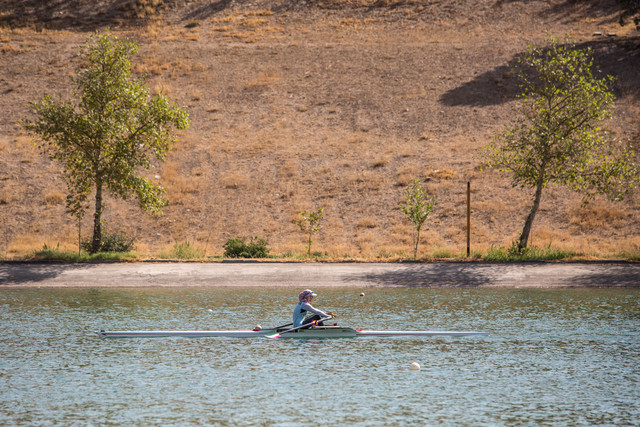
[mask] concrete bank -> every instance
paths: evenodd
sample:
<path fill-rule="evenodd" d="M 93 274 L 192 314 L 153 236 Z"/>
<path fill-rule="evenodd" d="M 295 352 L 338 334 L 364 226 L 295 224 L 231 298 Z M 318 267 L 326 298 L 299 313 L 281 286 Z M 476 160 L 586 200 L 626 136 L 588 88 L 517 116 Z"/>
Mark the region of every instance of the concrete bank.
<path fill-rule="evenodd" d="M 640 263 L 616 262 L 541 262 L 519 263 L 453 262 L 429 263 L 326 263 L 248 262 L 195 263 L 177 262 L 103 263 L 21 263 L 5 262 L 0 264 L 0 288 L 57 287 L 279 287 L 367 287 L 390 286 L 443 287 L 505 287 L 528 288 L 577 287 L 598 288 L 605 287 L 640 288 Z"/>

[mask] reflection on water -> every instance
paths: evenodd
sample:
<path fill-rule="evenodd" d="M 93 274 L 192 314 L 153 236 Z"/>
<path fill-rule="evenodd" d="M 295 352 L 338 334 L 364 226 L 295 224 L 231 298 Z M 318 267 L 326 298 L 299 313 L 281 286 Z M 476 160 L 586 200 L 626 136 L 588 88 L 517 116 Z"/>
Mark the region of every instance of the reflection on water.
<path fill-rule="evenodd" d="M 288 425 L 307 423 L 362 425 L 486 424 L 640 425 L 640 290 L 499 290 L 375 288 L 360 297 L 360 289 L 323 289 L 314 304 L 339 313 L 339 324 L 366 329 L 486 330 L 491 334 L 484 338 L 360 338 L 319 340 L 219 339 L 136 339 L 102 340 L 90 332 L 96 329 L 242 329 L 287 323 L 298 289 L 110 289 L 0 290 L 0 419 L 8 425 L 77 424 L 153 425 L 157 424 Z M 419 362 L 423 370 L 410 371 L 410 362 Z"/>

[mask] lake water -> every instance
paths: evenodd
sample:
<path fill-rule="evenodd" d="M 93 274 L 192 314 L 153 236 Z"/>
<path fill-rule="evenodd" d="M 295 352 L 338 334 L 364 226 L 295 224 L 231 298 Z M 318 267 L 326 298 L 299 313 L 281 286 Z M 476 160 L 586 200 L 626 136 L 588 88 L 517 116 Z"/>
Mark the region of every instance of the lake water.
<path fill-rule="evenodd" d="M 380 337 L 315 340 L 291 340 L 206 338 L 100 339 L 91 331 L 101 329 L 250 329 L 257 323 L 266 326 L 287 323 L 299 289 L 58 289 L 0 290 L 0 423 L 4 425 L 240 425 L 291 426 L 304 424 L 376 426 L 481 425 L 640 425 L 640 290 L 514 290 L 424 289 L 420 288 L 322 289 L 314 305 L 337 312 L 339 324 L 364 329 L 412 330 L 482 330 L 490 333 L 489 337 L 443 338 Z M 419 372 L 408 368 L 413 361 L 423 366 Z"/>

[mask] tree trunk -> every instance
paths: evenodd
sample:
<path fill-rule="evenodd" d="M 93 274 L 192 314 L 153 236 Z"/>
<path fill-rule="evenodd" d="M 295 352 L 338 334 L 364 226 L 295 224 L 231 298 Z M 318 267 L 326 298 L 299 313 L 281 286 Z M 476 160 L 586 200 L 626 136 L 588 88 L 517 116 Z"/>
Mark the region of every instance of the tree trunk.
<path fill-rule="evenodd" d="M 101 217 L 103 209 L 102 188 L 102 183 L 96 183 L 95 211 L 94 216 L 94 226 L 92 242 L 92 246 L 91 253 L 93 254 L 99 252 L 101 248 L 102 233 L 101 226 Z"/>
<path fill-rule="evenodd" d="M 521 253 L 527 246 L 533 222 L 536 214 L 539 208 L 543 186 L 543 180 L 542 178 L 538 180 L 533 204 L 530 212 L 526 219 L 524 227 L 519 239 L 518 249 Z"/>
<path fill-rule="evenodd" d="M 416 238 L 414 248 L 414 259 L 417 259 L 417 253 L 419 244 L 420 234 L 420 228 L 416 229 Z"/>

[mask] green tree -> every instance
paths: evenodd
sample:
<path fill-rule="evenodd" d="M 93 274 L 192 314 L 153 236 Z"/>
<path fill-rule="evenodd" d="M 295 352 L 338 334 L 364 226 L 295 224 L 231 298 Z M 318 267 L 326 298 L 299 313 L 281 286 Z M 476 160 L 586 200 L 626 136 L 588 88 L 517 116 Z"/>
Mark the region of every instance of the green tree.
<path fill-rule="evenodd" d="M 299 214 L 303 218 L 296 222 L 300 229 L 308 235 L 308 244 L 307 248 L 309 257 L 311 254 L 312 234 L 317 232 L 321 229 L 320 222 L 324 216 L 323 208 L 320 208 L 316 211 L 304 211 Z"/>
<path fill-rule="evenodd" d="M 92 253 L 100 251 L 102 237 L 101 218 L 104 208 L 103 192 L 107 190 L 112 194 L 125 200 L 133 195 L 137 198 L 140 208 L 158 215 L 165 204 L 164 189 L 139 174 L 141 170 L 151 168 L 153 158 L 162 162 L 175 141 L 172 130 L 189 127 L 189 115 L 160 94 L 151 98 L 143 79 L 131 78 L 131 58 L 137 53 L 137 44 L 121 40 L 110 32 L 90 36 L 81 51 L 82 61 L 71 81 L 75 84 L 72 100 L 53 99 L 47 94 L 41 101 L 28 104 L 36 119 L 24 121 L 23 126 L 38 138 L 37 143 L 44 153 L 61 164 L 68 191 L 67 210 L 80 219 L 89 207 L 89 196 L 94 193 L 94 224 L 92 242 Z"/>
<path fill-rule="evenodd" d="M 424 223 L 437 203 L 428 193 L 424 192 L 420 184 L 419 180 L 415 179 L 407 186 L 406 191 L 405 202 L 399 205 L 402 211 L 412 223 L 414 227 L 413 241 L 412 244 L 414 252 L 414 258 L 417 258 L 417 254 L 420 237 L 420 233 Z"/>
<path fill-rule="evenodd" d="M 526 249 L 532 225 L 540 204 L 542 192 L 549 184 L 562 185 L 582 193 L 586 202 L 596 194 L 606 195 L 613 201 L 622 199 L 638 180 L 638 167 L 633 162 L 633 152 L 629 145 L 616 141 L 600 127 L 603 121 L 610 119 L 614 98 L 609 88 L 612 78 L 608 76 L 601 78 L 595 76 L 591 49 L 579 50 L 573 45 L 564 45 L 553 39 L 547 48 L 529 47 L 519 60 L 522 70 L 520 74 L 523 92 L 516 121 L 495 137 L 487 148 L 488 166 L 512 173 L 512 186 L 534 188 L 533 202 L 517 244 L 517 251 L 522 252 Z"/>

